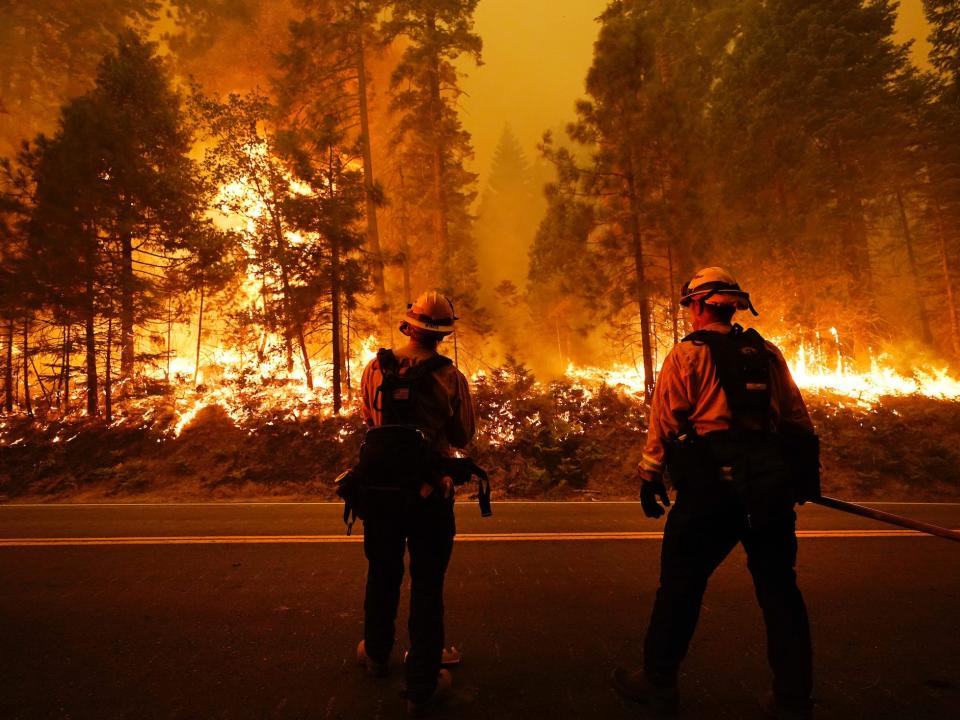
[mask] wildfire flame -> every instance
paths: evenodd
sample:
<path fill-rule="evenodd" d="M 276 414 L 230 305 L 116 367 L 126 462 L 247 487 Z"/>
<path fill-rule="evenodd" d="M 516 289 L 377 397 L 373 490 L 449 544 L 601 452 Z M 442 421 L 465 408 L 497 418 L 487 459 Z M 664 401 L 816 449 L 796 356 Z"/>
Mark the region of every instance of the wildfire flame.
<path fill-rule="evenodd" d="M 175 388 L 173 436 L 179 436 L 206 406 L 219 406 L 238 425 L 252 422 L 258 408 L 268 408 L 288 419 L 328 414 L 333 390 L 323 371 L 314 376 L 314 391 L 309 390 L 302 367 L 289 368 L 282 352 L 259 357 L 219 345 L 205 346 L 200 366 L 189 354 L 171 359 L 170 376 Z M 801 344 L 787 362 L 799 387 L 806 392 L 838 396 L 865 407 L 873 406 L 884 396 L 920 395 L 933 398 L 960 400 L 960 382 L 944 367 L 919 367 L 909 377 L 896 370 L 889 355 L 874 355 L 869 372 L 858 372 L 844 359 L 837 329 L 830 328 L 828 341 L 811 346 Z M 582 401 L 589 400 L 599 386 L 606 385 L 643 402 L 645 387 L 643 368 L 623 363 L 600 367 L 570 363 L 564 372 L 570 389 Z M 257 220 L 266 212 L 265 204 L 249 182 L 238 182 L 221 187 L 214 221 L 225 229 L 241 230 L 249 237 L 255 236 Z M 341 413 L 355 412 L 355 405 L 351 400 L 352 391 L 358 389 L 362 370 L 373 357 L 380 343 L 371 335 L 352 347 L 354 360 L 348 381 L 347 402 Z M 495 409 L 488 431 L 494 443 L 511 443 L 515 418 L 509 402 Z M 240 289 L 245 302 L 252 308 L 262 301 L 263 278 L 250 273 Z M 264 331 L 257 344 L 261 347 L 281 347 L 284 339 L 275 333 Z M 294 245 L 308 241 L 298 233 L 287 232 L 287 241 Z M 288 177 L 293 192 L 308 193 L 312 190 Z M 542 422 L 538 415 L 522 419 L 534 426 Z M 251 158 L 266 151 L 263 147 L 250 148 Z M 473 379 L 482 381 L 485 374 L 481 370 Z"/>

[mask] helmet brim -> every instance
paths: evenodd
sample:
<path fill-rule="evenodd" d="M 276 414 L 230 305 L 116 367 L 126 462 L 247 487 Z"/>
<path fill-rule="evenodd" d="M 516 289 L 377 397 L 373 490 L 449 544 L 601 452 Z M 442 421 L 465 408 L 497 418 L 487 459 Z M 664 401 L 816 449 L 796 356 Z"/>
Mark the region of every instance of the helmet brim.
<path fill-rule="evenodd" d="M 743 291 L 729 290 L 704 290 L 685 295 L 680 300 L 680 305 L 686 307 L 699 297 L 709 296 L 705 301 L 706 304 L 721 306 L 734 306 L 738 310 L 747 310 L 751 308 L 751 304 L 749 293 Z"/>
<path fill-rule="evenodd" d="M 453 324 L 443 323 L 433 323 L 427 322 L 418 318 L 408 316 L 403 320 L 407 325 L 418 328 L 425 331 L 434 333 L 445 336 L 451 334 L 454 330 Z"/>

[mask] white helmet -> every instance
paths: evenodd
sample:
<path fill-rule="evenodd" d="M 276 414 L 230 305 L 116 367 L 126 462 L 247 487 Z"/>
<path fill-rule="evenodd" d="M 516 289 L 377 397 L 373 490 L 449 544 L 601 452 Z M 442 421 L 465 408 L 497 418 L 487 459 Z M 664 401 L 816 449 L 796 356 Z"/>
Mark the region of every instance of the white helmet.
<path fill-rule="evenodd" d="M 455 315 L 452 301 L 448 297 L 437 291 L 425 291 L 412 303 L 408 304 L 408 309 L 404 321 L 401 325 L 401 331 L 410 326 L 441 335 L 448 335 L 454 331 L 454 323 L 458 319 Z"/>
<path fill-rule="evenodd" d="M 750 310 L 754 315 L 758 315 L 750 299 L 749 293 L 742 290 L 737 282 L 731 274 L 722 268 L 716 267 L 707 267 L 699 271 L 683 287 L 681 291 L 680 304 L 685 307 L 697 300 L 702 303 L 720 306 L 733 306 L 738 310 Z"/>

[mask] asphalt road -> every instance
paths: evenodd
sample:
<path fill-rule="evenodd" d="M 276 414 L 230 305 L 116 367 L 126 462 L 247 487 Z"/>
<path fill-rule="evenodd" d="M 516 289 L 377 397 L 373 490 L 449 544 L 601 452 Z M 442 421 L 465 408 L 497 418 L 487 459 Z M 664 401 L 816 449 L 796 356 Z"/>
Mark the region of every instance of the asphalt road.
<path fill-rule="evenodd" d="M 324 504 L 0 506 L 0 718 L 401 718 L 399 655 L 388 681 L 372 680 L 355 669 L 352 652 L 361 634 L 364 562 L 357 538 L 343 538 L 338 506 Z M 455 671 L 455 691 L 441 718 L 638 718 L 615 698 L 606 681 L 613 665 L 639 663 L 642 637 L 656 585 L 660 523 L 645 519 L 634 504 L 496 504 L 494 517 L 482 521 L 474 503 L 458 505 L 459 538 L 447 580 L 447 636 L 464 654 L 464 664 Z M 818 718 L 954 718 L 960 706 L 960 544 L 909 533 L 809 505 L 800 510 L 800 581 L 810 608 L 816 655 Z M 762 629 L 742 551 L 736 550 L 713 578 L 681 682 L 684 718 L 759 718 L 754 701 L 769 686 Z M 960 505 L 884 505 L 883 509 L 955 528 L 960 527 Z"/>

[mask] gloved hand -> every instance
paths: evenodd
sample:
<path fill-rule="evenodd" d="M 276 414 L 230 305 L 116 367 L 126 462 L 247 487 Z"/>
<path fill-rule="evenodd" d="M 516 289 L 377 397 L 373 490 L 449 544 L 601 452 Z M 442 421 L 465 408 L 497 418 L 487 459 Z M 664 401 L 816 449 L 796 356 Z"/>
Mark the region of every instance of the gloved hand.
<path fill-rule="evenodd" d="M 665 514 L 664 506 L 669 507 L 671 503 L 661 476 L 650 480 L 643 480 L 640 492 L 640 500 L 643 511 L 646 516 L 652 518 L 659 518 Z M 658 502 L 658 498 L 663 504 L 663 506 Z"/>

